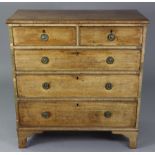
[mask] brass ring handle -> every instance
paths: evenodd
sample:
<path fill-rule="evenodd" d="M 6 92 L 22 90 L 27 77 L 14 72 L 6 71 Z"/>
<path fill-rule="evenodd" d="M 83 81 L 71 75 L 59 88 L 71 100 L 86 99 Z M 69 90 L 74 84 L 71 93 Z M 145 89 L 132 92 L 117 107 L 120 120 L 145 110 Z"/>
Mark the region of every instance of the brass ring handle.
<path fill-rule="evenodd" d="M 43 41 L 47 41 L 49 38 L 48 34 L 43 33 L 42 35 L 41 33 L 40 39 Z"/>
<path fill-rule="evenodd" d="M 108 34 L 107 39 L 110 41 L 114 41 L 115 39 L 116 38 L 114 32 L 113 34 L 111 30 L 110 34 Z"/>
<path fill-rule="evenodd" d="M 49 58 L 47 57 L 43 57 L 42 56 L 41 61 L 43 64 L 48 64 L 49 60 Z"/>
<path fill-rule="evenodd" d="M 44 82 L 42 85 L 42 88 L 46 90 L 50 88 L 50 84 L 48 82 Z"/>
<path fill-rule="evenodd" d="M 104 117 L 106 118 L 110 118 L 112 116 L 112 112 L 108 111 L 104 112 Z"/>
<path fill-rule="evenodd" d="M 46 112 L 42 112 L 41 115 L 42 117 L 46 119 L 50 117 L 51 116 L 50 112 L 44 111 Z"/>
<path fill-rule="evenodd" d="M 105 85 L 105 89 L 110 90 L 111 90 L 113 86 L 112 83 L 106 83 Z"/>
<path fill-rule="evenodd" d="M 108 58 L 107 56 L 106 63 L 109 64 L 113 64 L 114 62 L 114 58 L 110 56 Z"/>

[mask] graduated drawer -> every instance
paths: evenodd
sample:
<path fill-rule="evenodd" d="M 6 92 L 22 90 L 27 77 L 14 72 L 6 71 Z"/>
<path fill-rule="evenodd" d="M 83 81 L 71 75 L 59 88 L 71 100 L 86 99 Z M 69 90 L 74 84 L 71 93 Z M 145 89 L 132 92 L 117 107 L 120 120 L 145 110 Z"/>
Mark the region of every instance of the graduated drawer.
<path fill-rule="evenodd" d="M 137 97 L 138 93 L 138 75 L 17 75 L 17 80 L 18 96 L 21 97 Z"/>
<path fill-rule="evenodd" d="M 86 71 L 93 71 L 114 70 L 139 71 L 140 57 L 140 51 L 138 50 L 15 50 L 15 61 L 16 69 L 19 70 L 28 70 L 26 71 L 33 70 L 66 70 L 81 71 L 79 70 Z"/>
<path fill-rule="evenodd" d="M 20 125 L 22 126 L 29 127 L 33 126 L 34 127 L 53 127 L 51 126 L 58 127 L 98 127 L 135 127 L 136 117 L 136 112 L 137 106 L 136 102 L 49 102 L 45 101 L 39 102 L 40 101 L 30 102 L 22 102 L 22 101 L 18 104 L 19 108 L 19 115 Z"/>
<path fill-rule="evenodd" d="M 13 39 L 14 45 L 31 45 L 48 46 L 48 45 L 51 46 L 71 45 L 75 45 L 76 43 L 76 32 L 75 27 L 65 27 L 61 26 L 63 27 L 13 27 Z"/>
<path fill-rule="evenodd" d="M 126 45 L 130 46 L 130 45 L 134 46 L 141 45 L 142 43 L 142 27 L 128 27 L 130 26 L 122 27 L 109 27 L 97 26 L 91 27 L 91 26 L 89 27 L 80 27 L 80 45 L 86 45 L 86 46 L 90 45 L 95 46 L 102 45 L 119 46 L 126 46 Z"/>

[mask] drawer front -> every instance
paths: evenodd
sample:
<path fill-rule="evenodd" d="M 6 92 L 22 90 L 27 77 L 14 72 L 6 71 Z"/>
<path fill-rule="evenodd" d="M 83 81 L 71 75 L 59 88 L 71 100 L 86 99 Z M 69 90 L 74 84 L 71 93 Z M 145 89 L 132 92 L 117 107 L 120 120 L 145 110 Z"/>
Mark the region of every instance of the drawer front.
<path fill-rule="evenodd" d="M 137 104 L 134 102 L 128 102 L 124 103 L 120 102 L 96 102 L 98 103 L 92 102 L 78 102 L 73 103 L 69 102 L 62 102 L 64 103 L 58 102 L 49 102 L 45 101 L 47 102 L 22 102 L 18 104 L 19 108 L 19 113 L 20 125 L 23 126 L 32 127 L 30 126 L 37 127 L 50 127 L 54 126 L 65 127 L 99 127 L 135 127 L 136 118 L 136 114 Z"/>
<path fill-rule="evenodd" d="M 52 46 L 71 45 L 75 45 L 76 43 L 76 31 L 75 27 L 14 27 L 13 30 L 14 45 L 37 45 L 44 46 L 48 45 Z"/>
<path fill-rule="evenodd" d="M 15 50 L 15 59 L 16 69 L 19 70 L 66 70 L 71 71 L 69 70 L 78 71 L 82 70 L 93 71 L 116 70 L 118 71 L 122 70 L 131 71 L 138 71 L 139 69 L 140 55 L 140 51 L 138 50 Z"/>
<path fill-rule="evenodd" d="M 18 75 L 17 78 L 18 95 L 21 97 L 137 97 L 138 93 L 138 75 Z"/>
<path fill-rule="evenodd" d="M 133 45 L 131 46 L 141 45 L 142 43 L 142 28 L 140 27 L 81 27 L 80 30 L 80 45 L 86 45 L 86 46 L 90 45 L 95 46 L 102 45 L 119 46 L 124 46 L 129 45 L 127 46 Z"/>

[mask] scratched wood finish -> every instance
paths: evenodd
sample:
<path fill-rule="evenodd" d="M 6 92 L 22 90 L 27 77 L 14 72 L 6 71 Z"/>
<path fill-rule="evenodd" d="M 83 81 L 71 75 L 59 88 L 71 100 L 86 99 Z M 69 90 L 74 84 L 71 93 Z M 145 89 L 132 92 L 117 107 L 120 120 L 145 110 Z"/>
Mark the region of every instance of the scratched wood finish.
<path fill-rule="evenodd" d="M 29 71 L 30 70 L 34 71 L 45 70 L 45 71 L 52 70 L 59 70 L 64 71 L 62 70 L 79 71 L 81 70 L 92 71 L 116 70 L 118 71 L 122 70 L 131 71 L 138 71 L 139 69 L 140 55 L 140 51 L 138 50 L 90 50 L 86 49 L 88 50 L 15 50 L 15 55 L 16 69 L 20 71 L 21 70 Z M 114 60 L 113 64 L 108 64 L 107 61 L 108 57 L 112 57 L 115 59 Z M 42 63 L 41 60 L 44 57 L 47 57 L 50 61 L 46 64 Z"/>
<path fill-rule="evenodd" d="M 46 46 L 51 45 L 55 46 L 64 45 L 75 45 L 76 43 L 76 34 L 75 27 L 67 27 L 63 26 L 65 27 L 14 27 L 13 30 L 14 41 L 14 45 L 35 45 L 42 45 Z M 41 35 L 43 34 L 47 34 L 49 38 L 47 41 L 41 40 Z"/>
<path fill-rule="evenodd" d="M 72 24 L 88 23 L 92 24 L 93 23 L 106 23 L 110 24 L 119 23 L 133 24 L 148 23 L 148 19 L 141 14 L 136 10 L 18 10 L 7 20 L 7 24 L 15 24 L 19 23 L 19 24 L 23 23 L 27 24 L 31 23 L 32 24 L 40 23 L 41 24 L 46 24 L 50 23 L 52 24 L 56 23 L 57 24 L 63 24 L 70 23 L 68 24 L 74 23 Z"/>
<path fill-rule="evenodd" d="M 41 126 L 47 127 L 54 126 L 60 126 L 64 127 L 71 126 L 76 127 L 74 126 L 89 127 L 97 126 L 110 127 L 135 127 L 136 115 L 136 109 L 137 105 L 136 102 L 129 102 L 125 103 L 119 102 L 84 102 L 80 103 L 76 102 L 75 103 L 67 102 L 57 102 L 53 103 L 49 102 L 41 103 L 43 102 L 25 102 L 25 103 L 21 101 L 19 104 L 19 109 L 20 125 L 23 126 L 27 127 L 34 126 L 38 127 Z M 48 112 L 50 117 L 46 118 L 42 117 L 42 112 Z M 107 118 L 103 114 L 108 111 L 112 113 L 111 117 Z"/>
<path fill-rule="evenodd" d="M 18 75 L 17 78 L 18 93 L 19 97 L 137 97 L 138 93 L 138 76 L 136 75 L 60 75 L 37 75 Z M 42 84 L 46 82 L 50 84 L 50 88 L 46 90 L 42 88 Z M 113 86 L 111 90 L 107 90 L 105 87 L 106 83 L 110 83 L 108 82 L 112 83 Z"/>
<path fill-rule="evenodd" d="M 143 75 L 143 70 L 144 60 L 145 52 L 146 40 L 147 26 L 145 26 L 143 30 L 143 40 L 142 53 L 140 66 L 141 66 L 140 70 L 139 81 L 139 93 L 138 97 L 139 96 L 138 102 L 137 113 L 137 117 L 136 126 L 138 129 L 139 125 L 139 120 L 140 114 L 141 100 L 141 93 L 142 89 Z"/>
<path fill-rule="evenodd" d="M 10 36 L 10 44 L 13 63 L 13 77 L 15 92 L 17 98 L 16 107 L 16 116 L 18 139 L 19 147 L 24 149 L 27 145 L 27 138 L 37 133 L 41 133 L 44 131 L 64 130 L 71 131 L 112 131 L 113 134 L 121 134 L 125 136 L 129 139 L 129 148 L 136 148 L 137 144 L 138 126 L 141 97 L 141 92 L 145 46 L 145 42 L 148 19 L 135 10 L 98 10 L 90 11 L 78 10 L 74 11 L 64 10 L 19 10 L 7 20 Z M 49 37 L 47 41 L 40 41 L 41 33 L 48 34 Z M 50 59 L 47 64 L 41 64 L 41 57 L 46 56 Z M 106 60 L 109 55 L 114 58 L 114 64 L 107 64 Z M 50 112 L 50 116 L 47 120 L 41 116 L 41 112 Z M 43 82 L 49 82 L 50 87 L 47 91 L 42 88 Z M 113 88 L 107 91 L 104 84 L 111 81 Z M 115 35 L 114 41 L 110 41 L 106 38 L 110 32 Z M 112 116 L 108 118 L 103 117 L 106 111 L 112 112 Z"/>
<path fill-rule="evenodd" d="M 101 45 L 118 46 L 116 45 L 120 46 L 129 45 L 127 46 L 140 45 L 142 42 L 142 27 L 99 27 L 95 26 L 97 27 L 80 27 L 80 45 L 101 46 Z M 108 35 L 111 34 L 111 33 L 115 35 L 115 39 L 113 41 L 109 41 L 108 39 Z"/>

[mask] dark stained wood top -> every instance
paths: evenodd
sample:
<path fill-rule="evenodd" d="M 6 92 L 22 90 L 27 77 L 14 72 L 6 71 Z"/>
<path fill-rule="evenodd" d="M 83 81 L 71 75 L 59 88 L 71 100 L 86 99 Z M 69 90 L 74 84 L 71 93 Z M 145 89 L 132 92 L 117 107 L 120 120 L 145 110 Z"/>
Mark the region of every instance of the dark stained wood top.
<path fill-rule="evenodd" d="M 148 19 L 141 14 L 136 10 L 18 10 L 7 20 L 7 24 L 18 24 L 22 23 L 24 24 L 28 23 L 30 24 L 39 23 L 44 24 L 46 23 L 51 24 L 55 23 L 56 24 L 75 23 L 77 24 L 80 23 L 148 23 Z"/>

